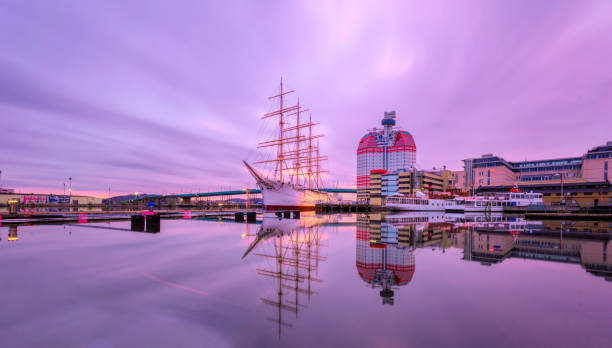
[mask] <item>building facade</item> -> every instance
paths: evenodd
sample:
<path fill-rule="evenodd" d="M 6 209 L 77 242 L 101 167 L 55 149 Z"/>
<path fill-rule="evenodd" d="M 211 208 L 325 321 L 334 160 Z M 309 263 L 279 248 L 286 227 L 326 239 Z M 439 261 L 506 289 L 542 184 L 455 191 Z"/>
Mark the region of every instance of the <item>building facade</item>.
<path fill-rule="evenodd" d="M 384 112 L 384 117 L 381 122 L 382 129 L 374 128 L 362 137 L 357 148 L 357 197 L 358 201 L 363 201 L 368 199 L 368 189 L 370 185 L 370 178 L 372 173 L 376 173 L 376 171 L 383 170 L 389 173 L 397 172 L 400 170 L 411 171 L 414 167 L 416 160 L 416 146 L 412 135 L 408 132 L 395 128 L 395 111 Z"/>
<path fill-rule="evenodd" d="M 492 154 L 485 154 L 478 158 L 464 159 L 464 171 L 455 172 L 456 186 L 466 191 L 492 192 L 497 191 L 506 191 L 517 184 L 521 189 L 543 193 L 544 202 L 548 204 L 575 204 L 588 207 L 593 206 L 604 206 L 612 204 L 612 188 L 610 184 L 610 168 L 612 164 L 612 140 L 605 144 L 588 150 L 583 156 L 529 161 L 511 162 Z"/>
<path fill-rule="evenodd" d="M 419 170 L 407 171 L 403 169 L 398 170 L 390 173 L 385 170 L 375 170 L 371 172 L 368 187 L 363 189 L 362 197 L 362 201 L 366 201 L 373 206 L 383 206 L 386 198 L 395 194 L 412 195 L 419 191 L 431 193 L 437 193 L 446 191 L 445 177 L 450 177 L 452 172 L 429 171 Z"/>
<path fill-rule="evenodd" d="M 463 188 L 470 189 L 490 186 L 517 185 L 550 184 L 565 182 L 569 183 L 576 182 L 600 182 L 605 183 L 610 181 L 610 168 L 612 164 L 612 140 L 605 145 L 599 146 L 587 151 L 582 157 L 569 157 L 554 159 L 547 159 L 532 161 L 511 162 L 492 154 L 486 154 L 478 158 L 464 159 L 464 173 L 457 173 L 457 182 L 462 184 Z"/>
<path fill-rule="evenodd" d="M 73 195 L 59 195 L 47 194 L 25 193 L 0 193 L 0 206 L 7 206 L 9 202 L 21 205 L 43 205 L 62 204 L 85 205 L 98 205 L 102 203 L 101 198 L 87 196 Z"/>

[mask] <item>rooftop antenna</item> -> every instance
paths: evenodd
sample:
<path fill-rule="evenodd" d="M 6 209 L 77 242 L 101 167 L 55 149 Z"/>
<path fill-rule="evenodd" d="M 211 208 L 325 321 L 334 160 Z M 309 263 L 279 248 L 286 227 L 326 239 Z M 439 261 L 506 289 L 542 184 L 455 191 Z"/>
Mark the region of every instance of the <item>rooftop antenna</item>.
<path fill-rule="evenodd" d="M 382 119 L 381 123 L 384 128 L 384 133 L 385 137 L 391 134 L 393 126 L 395 126 L 396 122 L 395 120 L 396 116 L 396 112 L 395 111 L 391 111 L 387 112 L 385 110 L 383 120 Z"/>

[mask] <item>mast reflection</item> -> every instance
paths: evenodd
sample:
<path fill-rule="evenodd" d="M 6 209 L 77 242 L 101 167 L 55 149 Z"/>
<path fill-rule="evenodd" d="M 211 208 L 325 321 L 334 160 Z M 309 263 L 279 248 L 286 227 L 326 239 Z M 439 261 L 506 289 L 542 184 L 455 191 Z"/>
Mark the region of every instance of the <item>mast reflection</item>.
<path fill-rule="evenodd" d="M 250 256 L 267 259 L 266 268 L 256 268 L 257 274 L 272 279 L 274 286 L 274 298 L 259 298 L 263 303 L 274 308 L 274 316 L 265 318 L 277 324 L 278 339 L 280 339 L 283 327 L 293 327 L 287 317 L 283 316 L 284 312 L 294 313 L 296 320 L 300 310 L 307 308 L 313 294 L 317 293 L 313 288 L 314 284 L 323 282 L 318 276 L 319 263 L 328 259 L 320 254 L 320 250 L 327 245 L 321 244 L 321 234 L 319 230 L 319 225 L 330 222 L 334 217 L 326 216 L 321 218 L 304 214 L 300 220 L 279 218 L 274 214 L 265 214 L 261 226 L 244 254 L 243 259 Z"/>

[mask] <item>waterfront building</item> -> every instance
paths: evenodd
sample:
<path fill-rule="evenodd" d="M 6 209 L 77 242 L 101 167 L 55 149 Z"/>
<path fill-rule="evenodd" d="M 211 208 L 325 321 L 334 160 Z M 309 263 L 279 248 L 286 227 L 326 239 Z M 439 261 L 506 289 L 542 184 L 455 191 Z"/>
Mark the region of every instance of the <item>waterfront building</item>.
<path fill-rule="evenodd" d="M 366 192 L 362 195 L 371 205 L 382 206 L 385 198 L 398 193 L 407 195 L 414 192 L 414 176 L 413 172 L 407 172 L 404 170 L 400 170 L 389 174 L 386 170 L 376 170 L 371 172 L 370 177 L 370 184 L 368 188 L 363 191 Z"/>
<path fill-rule="evenodd" d="M 31 205 L 67 204 L 82 205 L 98 205 L 102 203 L 101 198 L 87 196 L 73 195 L 58 195 L 48 194 L 26 193 L 16 193 L 0 193 L 0 206 L 7 206 L 9 201 L 14 202 L 18 204 Z"/>
<path fill-rule="evenodd" d="M 464 159 L 464 170 L 455 173 L 456 186 L 463 189 L 483 192 L 492 191 L 506 191 L 516 184 L 521 188 L 544 193 L 544 199 L 546 203 L 574 202 L 584 205 L 608 205 L 612 196 L 612 190 L 610 186 L 610 171 L 612 164 L 612 141 L 589 150 L 582 156 L 514 162 L 508 161 L 501 157 L 491 154 L 485 154 L 478 158 Z M 593 196 L 577 200 L 569 195 Z M 553 193 L 560 193 L 556 197 Z"/>
<path fill-rule="evenodd" d="M 394 173 L 402 170 L 411 172 L 414 168 L 416 160 L 416 146 L 412 135 L 408 132 L 395 127 L 396 121 L 395 122 L 396 115 L 394 111 L 384 113 L 384 117 L 381 122 L 382 129 L 375 128 L 371 130 L 361 138 L 357 150 L 357 197 L 358 201 L 367 201 L 371 175 L 383 170 L 389 173 Z"/>
<path fill-rule="evenodd" d="M 370 205 L 377 206 L 383 206 L 387 197 L 397 194 L 408 195 L 412 195 L 419 191 L 430 193 L 437 193 L 446 191 L 447 187 L 445 183 L 445 178 L 452 176 L 452 172 L 448 171 L 444 171 L 442 175 L 440 171 L 432 171 L 418 170 L 408 171 L 402 169 L 389 173 L 384 170 L 376 170 L 371 172 L 368 188 L 363 190 L 362 200 L 369 202 Z"/>

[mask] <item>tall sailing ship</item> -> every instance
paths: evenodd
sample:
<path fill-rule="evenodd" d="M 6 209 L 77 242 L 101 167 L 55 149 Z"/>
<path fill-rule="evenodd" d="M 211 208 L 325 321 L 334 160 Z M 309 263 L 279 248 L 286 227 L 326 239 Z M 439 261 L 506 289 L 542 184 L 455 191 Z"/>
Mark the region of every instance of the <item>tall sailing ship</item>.
<path fill-rule="evenodd" d="M 319 138 L 324 136 L 320 134 L 313 134 L 313 127 L 318 123 L 313 123 L 311 114 L 301 106 L 298 99 L 295 105 L 288 103 L 288 95 L 294 93 L 294 90 L 284 90 L 281 78 L 279 93 L 268 98 L 278 102 L 278 107 L 273 111 L 262 116 L 263 120 L 273 118 L 278 123 L 278 127 L 275 138 L 258 143 L 258 149 L 271 149 L 276 150 L 275 158 L 254 162 L 253 165 L 259 165 L 274 164 L 273 174 L 269 176 L 263 174 L 245 161 L 243 162 L 255 180 L 262 193 L 264 207 L 269 211 L 286 209 L 293 210 L 314 210 L 316 203 L 327 203 L 334 199 L 330 194 L 318 190 L 321 183 L 321 174 L 325 172 L 321 167 L 321 162 L 327 160 L 327 156 L 321 156 L 319 149 Z"/>

